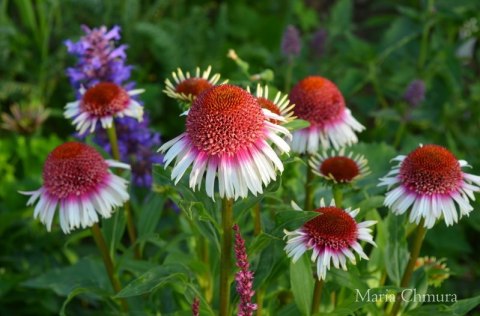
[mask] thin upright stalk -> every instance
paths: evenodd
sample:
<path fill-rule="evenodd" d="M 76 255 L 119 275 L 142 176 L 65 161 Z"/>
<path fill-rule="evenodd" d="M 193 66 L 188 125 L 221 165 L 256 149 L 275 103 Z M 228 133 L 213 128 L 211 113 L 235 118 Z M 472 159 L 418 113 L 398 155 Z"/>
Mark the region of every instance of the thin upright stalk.
<path fill-rule="evenodd" d="M 129 201 L 126 201 L 124 205 L 125 216 L 127 225 L 127 229 L 130 241 L 132 245 L 136 245 L 134 247 L 135 258 L 140 259 L 141 257 L 140 249 L 136 243 L 136 231 L 135 227 L 132 213 Z M 115 124 L 116 123 L 112 122 L 112 126 L 107 129 L 107 133 L 111 147 L 113 158 L 118 161 L 120 161 L 120 155 L 117 138 Z"/>
<path fill-rule="evenodd" d="M 416 262 L 420 253 L 421 247 L 428 228 L 424 227 L 424 219 L 422 219 L 418 225 L 416 231 L 414 239 L 411 246 L 410 257 L 406 268 L 401 281 L 400 287 L 404 288 L 408 286 L 412 277 Z M 400 309 L 402 300 L 400 292 L 399 294 L 397 294 L 395 302 L 390 314 L 390 316 L 396 316 Z"/>
<path fill-rule="evenodd" d="M 261 209 L 260 202 L 258 203 L 256 203 L 253 208 L 254 227 L 254 235 L 257 236 L 262 232 L 261 215 Z"/>
<path fill-rule="evenodd" d="M 343 193 L 341 188 L 338 184 L 334 184 L 332 188 L 332 192 L 336 207 L 341 208 L 342 208 L 343 200 Z"/>
<path fill-rule="evenodd" d="M 220 272 L 220 305 L 219 316 L 229 316 L 230 282 L 231 267 L 232 265 L 231 258 L 233 235 L 232 227 L 233 227 L 233 199 L 224 198 L 222 202 L 222 227 L 223 231 L 222 236 L 221 255 Z"/>
<path fill-rule="evenodd" d="M 108 248 L 105 241 L 101 231 L 97 223 L 96 223 L 91 227 L 92 234 L 96 244 L 100 251 L 108 276 L 113 287 L 115 294 L 121 291 L 122 287 L 118 278 L 116 274 L 114 266 L 113 261 L 109 253 Z M 128 306 L 127 302 L 123 299 L 119 300 L 122 306 L 123 312 L 128 312 Z"/>
<path fill-rule="evenodd" d="M 313 209 L 313 188 L 312 183 L 314 175 L 312 169 L 309 165 L 309 163 L 310 155 L 307 155 L 306 160 L 306 169 L 307 167 L 306 176 L 306 180 L 304 189 L 305 193 L 304 210 L 307 211 L 312 211 Z"/>
<path fill-rule="evenodd" d="M 290 90 L 290 87 L 292 79 L 293 67 L 294 65 L 293 58 L 289 58 L 288 63 L 286 68 L 286 72 L 284 86 L 284 91 L 287 92 Z"/>
<path fill-rule="evenodd" d="M 260 287 L 256 293 L 256 297 L 257 309 L 255 315 L 258 316 L 262 316 L 263 314 L 263 300 L 265 295 L 265 291 L 266 291 L 265 285 L 264 285 Z"/>
<path fill-rule="evenodd" d="M 323 290 L 324 281 L 317 278 L 315 280 L 315 284 L 312 302 L 312 305 L 311 314 L 314 315 L 319 312 L 320 302 L 321 304 L 321 298 Z"/>

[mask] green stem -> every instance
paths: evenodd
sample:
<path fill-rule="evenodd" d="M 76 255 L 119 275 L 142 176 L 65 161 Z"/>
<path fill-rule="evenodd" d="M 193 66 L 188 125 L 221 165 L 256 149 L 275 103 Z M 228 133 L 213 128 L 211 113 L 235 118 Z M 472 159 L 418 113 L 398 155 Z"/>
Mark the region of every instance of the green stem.
<path fill-rule="evenodd" d="M 136 231 L 135 227 L 132 213 L 129 200 L 124 205 L 125 216 L 127 225 L 127 229 L 130 241 L 133 246 L 134 244 L 134 254 L 136 259 L 141 259 L 140 247 L 136 243 Z M 112 126 L 107 129 L 107 133 L 111 147 L 112 155 L 115 160 L 120 161 L 120 154 L 118 145 L 118 141 L 116 133 L 115 123 L 112 120 Z"/>
<path fill-rule="evenodd" d="M 261 211 L 260 203 L 257 203 L 253 208 L 254 227 L 254 235 L 257 236 L 262 232 L 261 215 L 260 209 Z"/>
<path fill-rule="evenodd" d="M 406 125 L 406 121 L 407 120 L 403 119 L 402 120 L 399 127 L 396 132 L 394 141 L 393 146 L 394 148 L 398 149 L 402 138 L 405 131 Z"/>
<path fill-rule="evenodd" d="M 312 302 L 312 306 L 311 313 L 313 315 L 317 314 L 319 311 L 320 304 L 321 302 L 321 298 L 323 290 L 324 281 L 316 278 L 315 280 L 315 284 Z"/>
<path fill-rule="evenodd" d="M 231 259 L 232 245 L 233 233 L 232 229 L 233 225 L 233 199 L 224 198 L 222 202 L 222 226 L 223 230 L 221 252 L 220 275 L 220 316 L 226 316 L 230 315 L 229 312 L 230 288 L 230 283 L 229 281 L 231 269 Z"/>
<path fill-rule="evenodd" d="M 294 59 L 290 58 L 287 65 L 285 79 L 284 92 L 288 92 L 290 90 L 291 80 L 292 82 L 293 64 L 293 60 Z"/>
<path fill-rule="evenodd" d="M 120 161 L 120 154 L 118 146 L 118 141 L 116 131 L 115 124 L 112 120 L 112 126 L 107 129 L 107 133 L 111 147 L 112 155 L 115 160 Z"/>
<path fill-rule="evenodd" d="M 332 192 L 336 207 L 340 208 L 342 207 L 343 199 L 343 194 L 342 190 L 340 186 L 336 184 L 334 184 L 332 188 Z"/>
<path fill-rule="evenodd" d="M 257 305 L 256 316 L 262 316 L 263 312 L 263 299 L 265 295 L 265 286 L 261 286 L 256 293 L 256 303 Z"/>
<path fill-rule="evenodd" d="M 400 288 L 404 288 L 408 286 L 412 277 L 415 266 L 415 264 L 420 253 L 421 247 L 425 236 L 428 229 L 424 225 L 424 219 L 422 219 L 419 224 L 418 224 L 413 242 L 411 246 L 410 257 L 406 268 L 400 284 Z M 400 292 L 396 298 L 395 303 L 389 316 L 396 316 L 400 309 L 402 300 Z"/>
<path fill-rule="evenodd" d="M 434 0 L 428 0 L 427 7 L 427 20 L 423 27 L 421 40 L 420 47 L 419 57 L 417 66 L 418 70 L 422 70 L 427 59 L 428 53 L 428 43 L 429 35 L 430 31 L 433 26 L 433 22 L 430 19 L 434 10 Z"/>
<path fill-rule="evenodd" d="M 115 272 L 114 265 L 111 257 L 109 254 L 108 248 L 105 241 L 101 231 L 97 223 L 96 223 L 91 227 L 92 234 L 96 244 L 100 251 L 108 276 L 113 287 L 115 294 L 121 291 L 122 287 L 118 278 Z M 128 312 L 128 307 L 127 302 L 123 299 L 120 300 L 124 312 Z"/>
<path fill-rule="evenodd" d="M 307 211 L 312 211 L 313 209 L 313 188 L 312 183 L 314 175 L 312 169 L 309 165 L 309 163 L 310 155 L 307 155 L 306 160 L 306 167 L 307 169 L 306 173 L 306 177 L 305 188 L 304 186 L 305 193 L 304 210 Z"/>

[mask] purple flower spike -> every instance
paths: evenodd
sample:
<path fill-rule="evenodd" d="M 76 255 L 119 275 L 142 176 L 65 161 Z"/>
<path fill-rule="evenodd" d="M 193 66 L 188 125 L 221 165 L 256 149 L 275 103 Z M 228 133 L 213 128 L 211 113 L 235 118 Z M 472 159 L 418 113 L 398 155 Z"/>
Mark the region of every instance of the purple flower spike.
<path fill-rule="evenodd" d="M 238 316 L 249 316 L 253 315 L 253 311 L 257 310 L 257 304 L 252 303 L 252 298 L 255 293 L 253 289 L 253 272 L 249 270 L 250 266 L 248 260 L 247 254 L 246 253 L 245 242 L 241 235 L 239 228 L 237 224 L 232 227 L 235 232 L 235 253 L 237 261 L 236 264 L 240 271 L 237 273 L 235 278 L 236 282 L 236 290 L 240 297 L 240 301 L 238 307 Z"/>
<path fill-rule="evenodd" d="M 288 25 L 283 35 L 281 46 L 282 54 L 289 58 L 297 57 L 300 53 L 301 48 L 301 44 L 300 35 L 298 29 L 294 26 L 292 25 Z"/>
<path fill-rule="evenodd" d="M 65 44 L 69 53 L 79 58 L 76 65 L 66 70 L 67 75 L 70 79 L 72 86 L 78 90 L 82 84 L 86 89 L 99 82 L 108 81 L 121 85 L 130 77 L 132 66 L 125 65 L 126 53 L 125 55 L 126 44 L 115 48 L 115 41 L 120 40 L 120 26 L 114 26 L 110 31 L 104 26 L 91 29 L 86 26 L 81 26 L 85 34 L 78 42 L 73 42 L 69 40 L 65 41 Z"/>
<path fill-rule="evenodd" d="M 425 91 L 426 89 L 425 84 L 422 80 L 418 79 L 416 79 L 411 82 L 408 86 L 405 92 L 403 97 L 406 102 L 412 107 L 416 107 L 425 100 Z"/>
<path fill-rule="evenodd" d="M 325 52 L 325 44 L 328 34 L 326 30 L 324 29 L 319 29 L 314 33 L 310 43 L 310 48 L 313 55 L 318 58 L 322 57 Z"/>
<path fill-rule="evenodd" d="M 120 33 L 122 28 L 115 26 L 108 30 L 106 26 L 92 29 L 86 26 L 81 26 L 85 34 L 78 42 L 64 41 L 69 53 L 78 58 L 77 64 L 66 71 L 73 87 L 78 90 L 82 86 L 87 89 L 100 82 L 112 82 L 119 85 L 128 90 L 133 89 L 135 82 L 129 82 L 132 66 L 126 64 L 126 45 L 115 46 L 115 42 L 121 39 Z M 133 184 L 140 187 L 150 187 L 152 183 L 152 164 L 162 163 L 163 157 L 152 149 L 161 146 L 160 135 L 149 130 L 149 116 L 144 111 L 143 122 L 128 117 L 120 118 L 115 118 L 115 124 L 121 161 L 131 165 Z M 111 148 L 106 131 L 98 126 L 95 132 L 94 141 L 106 151 L 111 153 Z M 76 135 L 81 139 L 86 135 Z"/>

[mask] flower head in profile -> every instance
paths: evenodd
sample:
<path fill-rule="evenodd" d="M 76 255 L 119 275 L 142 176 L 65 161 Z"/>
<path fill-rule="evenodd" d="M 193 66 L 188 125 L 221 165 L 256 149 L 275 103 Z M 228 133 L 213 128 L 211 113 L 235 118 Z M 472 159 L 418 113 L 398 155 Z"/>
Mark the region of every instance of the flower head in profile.
<path fill-rule="evenodd" d="M 288 240 L 285 250 L 294 263 L 307 251 L 312 249 L 312 254 L 311 259 L 316 265 L 318 279 L 325 280 L 327 270 L 329 270 L 332 262 L 335 268 L 341 268 L 347 271 L 347 260 L 354 264 L 356 263 L 354 251 L 362 258 L 368 260 L 368 258 L 359 242 L 364 241 L 376 246 L 372 236 L 370 227 L 376 223 L 375 221 L 365 221 L 358 224 L 355 220 L 355 216 L 359 213 L 359 209 L 353 210 L 336 207 L 333 199 L 331 205 L 326 207 L 322 198 L 320 207 L 314 211 L 320 214 L 316 217 L 306 222 L 303 226 L 292 232 L 285 230 L 285 236 Z M 294 205 L 297 210 L 301 211 L 299 207 Z"/>
<path fill-rule="evenodd" d="M 343 148 L 337 152 L 333 150 L 329 154 L 326 150 L 323 154 L 316 154 L 311 157 L 309 161 L 309 164 L 315 174 L 325 179 L 334 183 L 338 183 L 349 184 L 363 177 L 369 173 L 368 163 L 364 156 L 358 154 L 354 156 L 352 152 L 345 154 L 345 149 Z"/>
<path fill-rule="evenodd" d="M 299 118 L 310 122 L 310 126 L 294 132 L 292 142 L 292 151 L 300 153 L 314 153 L 318 151 L 319 145 L 325 150 L 331 146 L 336 149 L 356 143 L 358 140 L 355 132 L 361 132 L 364 128 L 351 114 L 350 110 L 345 105 L 345 101 L 341 93 L 334 83 L 325 78 L 317 76 L 310 76 L 297 83 L 292 89 L 289 96 L 292 103 L 295 104 L 294 114 Z"/>
<path fill-rule="evenodd" d="M 387 185 L 389 190 L 383 203 L 392 210 L 394 214 L 402 214 L 411 208 L 409 221 L 418 224 L 423 218 L 425 227 L 429 228 L 433 227 L 437 219 L 443 216 L 446 226 L 452 225 L 460 220 L 456 210 L 460 209 L 460 217 L 469 214 L 473 209 L 468 200 L 475 200 L 474 193 L 480 191 L 480 177 L 463 172 L 461 168 L 469 165 L 466 161 L 457 159 L 452 153 L 445 148 L 437 145 L 425 145 L 417 148 L 406 156 L 400 155 L 392 160 L 400 162 L 382 179 L 378 186 Z"/>
<path fill-rule="evenodd" d="M 171 177 L 177 184 L 192 164 L 189 180 L 190 187 L 194 189 L 200 189 L 205 175 L 206 194 L 214 199 L 215 183 L 218 178 L 218 190 L 221 197 L 233 198 L 246 197 L 250 191 L 254 195 L 263 192 L 262 185 L 268 185 L 271 181 L 276 179 L 276 170 L 283 171 L 283 164 L 269 143 L 273 143 L 283 152 L 289 152 L 289 146 L 277 133 L 289 136 L 290 132 L 285 128 L 270 121 L 274 120 L 282 122 L 284 118 L 266 109 L 262 109 L 256 98 L 242 88 L 232 85 L 219 85 L 209 89 L 196 98 L 187 114 L 186 123 L 186 131 L 182 134 L 160 147 L 160 151 L 165 152 L 164 162 L 166 167 L 176 158 Z"/>
<path fill-rule="evenodd" d="M 296 118 L 293 113 L 294 104 L 290 104 L 287 94 L 282 94 L 279 90 L 272 101 L 269 96 L 269 89 L 267 85 L 263 87 L 258 83 L 255 95 L 257 100 L 261 107 L 270 111 L 273 113 L 283 117 L 286 124 Z M 273 123 L 279 124 L 280 122 L 272 120 Z M 246 91 L 250 92 L 250 88 L 248 86 Z"/>
<path fill-rule="evenodd" d="M 26 135 L 30 135 L 37 131 L 48 117 L 49 115 L 49 110 L 45 109 L 42 105 L 38 105 L 32 104 L 26 107 L 22 107 L 17 104 L 13 104 L 10 108 L 11 114 L 1 113 L 0 128 L 21 134 Z"/>
<path fill-rule="evenodd" d="M 125 53 L 126 45 L 121 45 L 115 48 L 115 42 L 120 39 L 120 26 L 115 26 L 109 31 L 106 26 L 91 29 L 83 24 L 82 29 L 86 34 L 77 42 L 73 42 L 68 39 L 65 43 L 70 54 L 78 58 L 76 66 L 67 69 L 67 74 L 70 79 L 72 86 L 79 90 L 82 86 L 88 88 L 100 82 L 112 82 L 120 85 L 130 78 L 132 66 L 125 65 L 126 55 Z"/>
<path fill-rule="evenodd" d="M 435 257 L 424 256 L 426 257 L 421 257 L 416 260 L 415 265 L 415 269 L 423 268 L 427 275 L 427 280 L 428 284 L 436 287 L 440 287 L 443 282 L 450 277 L 450 270 L 445 263 L 446 259 L 444 258 L 438 259 Z"/>
<path fill-rule="evenodd" d="M 124 204 L 130 198 L 127 189 L 127 181 L 115 175 L 109 171 L 109 167 L 129 169 L 128 165 L 116 161 L 106 160 L 92 147 L 78 142 L 67 142 L 55 148 L 48 156 L 45 162 L 43 172 L 43 187 L 34 191 L 20 193 L 31 196 L 26 205 L 32 205 L 38 200 L 34 210 L 34 218 L 39 217 L 41 222 L 47 226 L 47 230 L 50 231 L 57 206 L 59 210 L 60 225 L 64 233 L 70 233 L 73 229 L 89 227 L 98 222 L 100 217 L 109 218 L 115 208 Z"/>
<path fill-rule="evenodd" d="M 67 104 L 65 108 L 64 116 L 69 119 L 73 119 L 73 124 L 81 135 L 89 130 L 91 134 L 96 128 L 97 122 L 101 123 L 102 128 L 106 129 L 112 126 L 114 117 L 122 117 L 126 116 L 135 118 L 140 121 L 143 119 L 143 108 L 132 96 L 142 93 L 144 91 L 139 89 L 128 91 L 115 83 L 107 82 L 101 82 L 86 90 L 81 89 L 81 99 Z"/>
<path fill-rule="evenodd" d="M 220 78 L 220 74 L 217 73 L 210 77 L 210 74 L 212 69 L 210 65 L 202 74 L 199 68 L 197 66 L 195 75 L 191 76 L 189 72 L 184 73 L 179 67 L 176 72 L 172 72 L 173 82 L 168 79 L 165 80 L 166 87 L 164 91 L 169 97 L 186 102 L 191 102 L 202 92 L 216 85 Z M 226 83 L 227 81 L 222 82 Z"/>

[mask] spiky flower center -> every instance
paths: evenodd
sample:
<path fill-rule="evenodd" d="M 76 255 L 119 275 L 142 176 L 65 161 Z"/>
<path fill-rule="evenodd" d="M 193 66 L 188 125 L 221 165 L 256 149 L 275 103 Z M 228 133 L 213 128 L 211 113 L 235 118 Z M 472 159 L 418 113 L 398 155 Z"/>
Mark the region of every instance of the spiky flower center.
<path fill-rule="evenodd" d="M 400 168 L 399 176 L 403 184 L 409 191 L 424 195 L 441 194 L 447 194 L 457 190 L 462 182 L 462 173 L 460 165 L 455 156 L 445 148 L 437 145 L 426 145 L 416 149 L 407 156 L 403 161 Z"/>
<path fill-rule="evenodd" d="M 290 103 L 295 104 L 294 113 L 298 118 L 306 120 L 315 125 L 322 127 L 339 119 L 343 113 L 345 108 L 345 102 L 343 96 L 334 83 L 322 77 L 316 76 L 311 76 L 302 80 L 293 87 L 289 95 Z"/>
<path fill-rule="evenodd" d="M 202 92 L 214 86 L 207 80 L 202 78 L 188 78 L 179 83 L 174 90 L 178 93 L 184 94 L 187 96 L 191 95 L 196 97 L 197 96 Z"/>
<path fill-rule="evenodd" d="M 130 97 L 126 91 L 122 87 L 110 82 L 101 82 L 88 89 L 83 96 L 81 102 L 81 107 L 92 116 L 100 117 L 111 116 L 125 109 L 128 105 L 130 101 Z"/>
<path fill-rule="evenodd" d="M 313 246 L 317 248 L 328 248 L 332 250 L 339 250 L 344 249 L 352 245 L 357 240 L 357 224 L 351 216 L 341 208 L 331 206 L 321 207 L 314 211 L 322 214 L 304 224 L 304 228 L 308 233 Z"/>
<path fill-rule="evenodd" d="M 327 177 L 332 177 L 335 181 L 344 183 L 347 182 L 351 182 L 355 177 L 359 175 L 360 170 L 357 164 L 353 159 L 347 157 L 340 156 L 336 157 L 331 157 L 326 159 L 321 163 L 320 168 L 320 173 Z"/>
<path fill-rule="evenodd" d="M 251 146 L 261 138 L 264 134 L 264 123 L 265 117 L 255 97 L 246 91 L 236 86 L 230 85 L 218 85 L 207 90 L 196 98 L 191 107 L 186 122 L 186 131 L 193 144 L 197 149 L 210 155 L 220 155 L 225 154 L 232 155 Z"/>
<path fill-rule="evenodd" d="M 51 196 L 60 199 L 81 196 L 86 193 L 96 190 L 98 186 L 108 174 L 108 167 L 102 156 L 93 148 L 84 144 L 76 142 L 67 142 L 55 148 L 49 155 L 44 165 L 43 173 L 44 187 Z"/>

